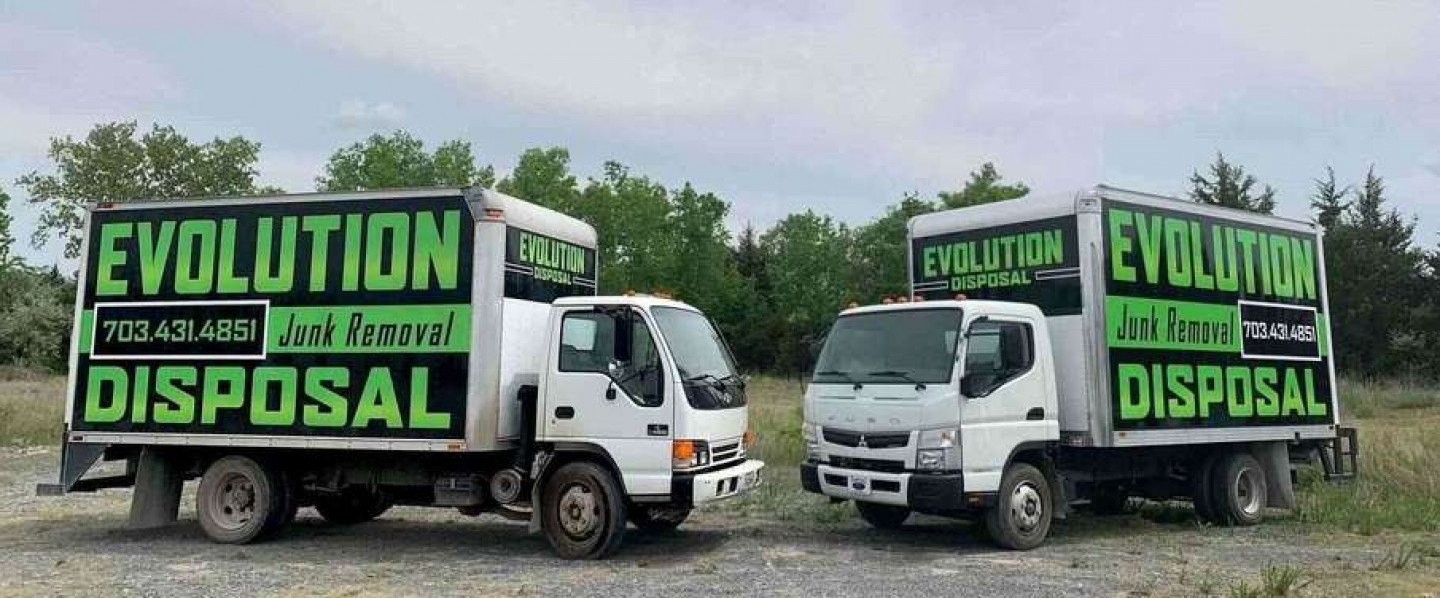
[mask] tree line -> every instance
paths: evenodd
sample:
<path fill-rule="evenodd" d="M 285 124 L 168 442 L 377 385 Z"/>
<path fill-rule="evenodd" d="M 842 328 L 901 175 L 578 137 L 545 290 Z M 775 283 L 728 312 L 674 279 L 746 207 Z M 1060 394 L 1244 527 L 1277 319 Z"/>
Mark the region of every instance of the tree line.
<path fill-rule="evenodd" d="M 868 222 L 853 226 L 812 210 L 793 213 L 761 231 L 750 224 L 731 232 L 726 223 L 732 206 L 725 199 L 687 183 L 666 184 L 612 161 L 585 178 L 572 171 L 569 152 L 561 147 L 527 149 L 505 177 L 477 159 L 470 143 L 452 139 L 429 149 L 423 141 L 402 130 L 388 135 L 374 135 L 335 151 L 314 182 L 317 191 L 337 191 L 426 186 L 486 186 L 580 218 L 599 231 L 600 293 L 666 292 L 705 310 L 720 326 L 745 370 L 791 373 L 805 371 L 836 314 L 851 302 L 869 303 L 907 292 L 906 222 L 918 214 L 1000 201 L 1024 201 L 1030 190 L 1024 183 L 1005 179 L 992 163 L 980 164 L 958 188 L 928 197 L 907 193 Z M 1328 167 L 1309 190 L 1314 220 L 1324 229 L 1331 316 L 1339 369 L 1358 376 L 1414 375 L 1432 377 L 1440 368 L 1440 354 L 1426 349 L 1440 345 L 1440 247 L 1423 248 L 1415 241 L 1415 221 L 1389 205 L 1384 181 L 1372 168 L 1353 184 L 1340 183 Z M 32 244 L 63 243 L 67 258 L 80 254 L 79 228 L 85 202 L 124 202 L 154 198 L 263 194 L 281 191 L 257 184 L 260 144 L 238 137 L 195 143 L 171 127 L 157 125 L 142 133 L 133 121 L 98 124 L 84 138 L 52 138 L 48 172 L 31 172 L 14 181 L 41 210 Z M 74 275 L 28 265 L 13 257 L 8 198 L 0 189 L 0 362 L 64 371 L 75 290 Z M 1189 200 L 1266 213 L 1274 211 L 1276 191 L 1218 153 L 1214 162 L 1189 177 Z"/>

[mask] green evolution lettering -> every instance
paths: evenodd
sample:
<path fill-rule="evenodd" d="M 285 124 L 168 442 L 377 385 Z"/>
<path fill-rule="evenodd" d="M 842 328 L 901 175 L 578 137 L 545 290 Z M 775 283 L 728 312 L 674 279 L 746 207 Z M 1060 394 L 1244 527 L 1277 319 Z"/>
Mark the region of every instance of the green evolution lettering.
<path fill-rule="evenodd" d="M 1225 223 L 1112 207 L 1107 210 L 1110 276 L 1114 281 L 1186 289 L 1244 292 L 1245 296 L 1312 301 L 1317 299 L 1316 251 L 1313 240 L 1294 235 L 1282 234 Z"/>
<path fill-rule="evenodd" d="M 456 289 L 459 282 L 462 213 L 458 210 L 439 211 L 259 217 L 247 224 L 233 218 L 170 220 L 155 222 L 110 222 L 99 225 L 95 266 L 95 293 L 97 297 L 150 296 L 172 292 L 177 295 L 277 294 L 301 290 L 318 293 L 337 287 L 344 291 L 386 291 Z M 566 251 L 554 249 L 540 252 L 549 262 L 567 266 L 571 261 Z M 340 249 L 339 272 L 330 270 L 332 244 Z M 307 280 L 296 280 L 297 263 L 307 263 Z M 241 226 L 252 227 L 253 234 L 241 235 Z M 253 240 L 253 246 L 239 246 L 241 238 Z"/>
<path fill-rule="evenodd" d="M 238 417 L 251 426 L 304 426 L 312 428 L 368 428 L 378 426 L 388 429 L 445 430 L 451 426 L 451 414 L 430 410 L 430 370 L 422 366 L 410 369 L 408 387 L 400 388 L 389 367 L 371 367 L 358 371 L 343 367 L 315 367 L 261 366 L 250 370 L 237 366 L 137 366 L 129 370 L 120 366 L 91 365 L 88 370 L 82 417 L 87 424 L 111 424 L 122 421 L 179 425 L 214 425 L 225 417 Z"/>
<path fill-rule="evenodd" d="M 552 238 L 519 231 L 519 258 L 521 262 L 532 267 L 535 279 L 565 284 L 572 284 L 572 276 L 585 274 L 585 250 L 581 247 Z"/>
<path fill-rule="evenodd" d="M 1028 285 L 1032 283 L 1031 271 L 1038 268 L 1061 266 L 1065 260 L 1062 230 L 1055 229 L 925 246 L 920 250 L 921 272 L 925 279 L 948 278 L 951 291 Z"/>

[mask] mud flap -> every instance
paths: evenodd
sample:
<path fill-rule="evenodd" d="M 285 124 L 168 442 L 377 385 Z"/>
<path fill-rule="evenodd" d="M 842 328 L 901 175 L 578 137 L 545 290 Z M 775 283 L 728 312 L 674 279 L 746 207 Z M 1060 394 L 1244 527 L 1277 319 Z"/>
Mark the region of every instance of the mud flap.
<path fill-rule="evenodd" d="M 1291 474 L 1288 443 L 1283 441 L 1253 443 L 1251 452 L 1261 464 L 1264 469 L 1268 491 L 1267 507 L 1294 511 L 1298 504 Z"/>

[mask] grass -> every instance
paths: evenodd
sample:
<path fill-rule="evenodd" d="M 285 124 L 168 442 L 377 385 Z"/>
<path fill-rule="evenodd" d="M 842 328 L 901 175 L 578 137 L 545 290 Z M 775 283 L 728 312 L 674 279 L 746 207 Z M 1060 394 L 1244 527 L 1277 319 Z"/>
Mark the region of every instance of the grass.
<path fill-rule="evenodd" d="M 1298 517 L 1301 522 L 1370 535 L 1386 530 L 1440 531 L 1440 388 L 1403 381 L 1364 382 L 1341 381 L 1342 417 L 1359 428 L 1359 476 L 1351 482 L 1343 484 L 1325 484 L 1316 471 L 1302 471 Z"/>
<path fill-rule="evenodd" d="M 65 378 L 8 367 L 0 367 L 0 445 L 45 445 L 57 443 L 63 431 Z"/>

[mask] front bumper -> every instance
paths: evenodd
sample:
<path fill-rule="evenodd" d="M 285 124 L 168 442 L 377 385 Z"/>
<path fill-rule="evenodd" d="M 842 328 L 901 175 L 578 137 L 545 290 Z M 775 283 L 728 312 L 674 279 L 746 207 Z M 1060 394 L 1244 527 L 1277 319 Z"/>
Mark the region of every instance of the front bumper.
<path fill-rule="evenodd" d="M 919 512 L 944 513 L 966 510 L 963 476 L 959 473 L 904 472 L 896 473 L 839 468 L 822 463 L 807 462 L 801 466 L 802 486 L 807 491 L 835 498 L 848 499 L 906 507 Z"/>
<path fill-rule="evenodd" d="M 761 471 L 765 465 L 762 461 L 750 459 L 716 470 L 699 473 L 677 473 L 672 476 L 671 502 L 684 505 L 694 506 L 735 497 L 757 487 L 762 484 Z"/>

